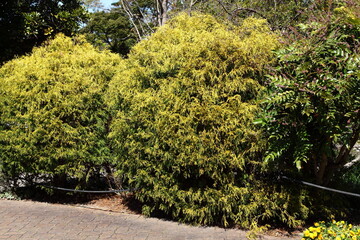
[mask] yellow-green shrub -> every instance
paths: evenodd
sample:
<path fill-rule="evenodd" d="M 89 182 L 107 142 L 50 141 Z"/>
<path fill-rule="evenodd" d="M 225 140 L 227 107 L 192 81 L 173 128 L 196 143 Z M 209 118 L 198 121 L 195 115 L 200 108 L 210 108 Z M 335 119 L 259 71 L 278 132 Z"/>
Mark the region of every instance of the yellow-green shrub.
<path fill-rule="evenodd" d="M 55 39 L 41 47 L 35 48 L 30 55 L 10 61 L 0 69 L 0 160 L 4 174 L 8 177 L 15 179 L 21 176 L 31 179 L 41 176 L 51 178 L 63 174 L 80 178 L 88 176 L 96 168 L 109 163 L 111 159 L 106 138 L 109 115 L 103 100 L 104 94 L 110 80 L 114 74 L 116 67 L 121 61 L 120 57 L 107 51 L 98 51 L 85 41 L 83 37 L 71 39 L 59 34 Z"/>
<path fill-rule="evenodd" d="M 265 21 L 252 18 L 246 19 L 240 27 L 228 26 L 219 23 L 211 16 L 194 14 L 191 18 L 185 14 L 181 14 L 158 29 L 156 33 L 134 47 L 125 64 L 120 67 L 119 72 L 110 84 L 108 98 L 108 103 L 113 107 L 114 115 L 110 136 L 119 160 L 119 168 L 127 177 L 130 184 L 139 189 L 135 196 L 145 203 L 143 210 L 147 215 L 156 210 L 161 210 L 181 221 L 205 224 L 223 224 L 234 223 L 247 227 L 269 218 L 280 219 L 290 225 L 295 223 L 294 211 L 298 217 L 302 214 L 289 204 L 291 196 L 272 187 L 267 187 L 252 176 L 257 162 L 256 153 L 261 145 L 257 143 L 260 133 L 253 128 L 252 123 L 258 107 L 256 99 L 261 87 L 259 83 L 264 67 L 271 62 L 272 52 L 278 45 L 277 36 L 271 33 Z"/>

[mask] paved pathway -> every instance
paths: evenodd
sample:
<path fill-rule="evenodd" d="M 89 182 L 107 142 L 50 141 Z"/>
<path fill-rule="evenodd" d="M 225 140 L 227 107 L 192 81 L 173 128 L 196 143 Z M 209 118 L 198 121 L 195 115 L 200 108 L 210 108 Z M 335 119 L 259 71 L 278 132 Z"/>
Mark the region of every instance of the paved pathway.
<path fill-rule="evenodd" d="M 175 240 L 200 239 L 213 240 L 227 239 L 246 239 L 246 233 L 242 231 L 233 229 L 227 230 L 214 227 L 196 227 L 188 226 L 169 221 L 166 221 L 153 218 L 147 218 L 137 215 L 101 211 L 73 206 L 25 201 L 20 201 L 0 200 L 0 239 L 28 239 L 34 240 L 39 239 L 43 240 L 52 239 L 84 239 L 88 240 L 95 239 L 154 240 L 160 240 L 164 239 Z M 273 240 L 281 240 L 290 238 L 265 237 L 264 239 Z"/>

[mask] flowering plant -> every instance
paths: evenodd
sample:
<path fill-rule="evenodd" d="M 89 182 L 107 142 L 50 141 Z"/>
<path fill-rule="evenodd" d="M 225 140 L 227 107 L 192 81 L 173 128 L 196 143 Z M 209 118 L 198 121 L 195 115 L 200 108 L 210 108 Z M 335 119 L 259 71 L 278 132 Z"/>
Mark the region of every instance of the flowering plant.
<path fill-rule="evenodd" d="M 360 228 L 358 227 L 353 226 L 352 224 L 348 224 L 344 221 L 337 221 L 333 220 L 329 223 L 325 223 L 324 221 L 314 223 L 314 226 L 312 226 L 307 229 L 303 232 L 303 236 L 301 240 L 306 240 L 315 239 L 322 240 L 320 239 L 333 240 L 360 240 Z"/>

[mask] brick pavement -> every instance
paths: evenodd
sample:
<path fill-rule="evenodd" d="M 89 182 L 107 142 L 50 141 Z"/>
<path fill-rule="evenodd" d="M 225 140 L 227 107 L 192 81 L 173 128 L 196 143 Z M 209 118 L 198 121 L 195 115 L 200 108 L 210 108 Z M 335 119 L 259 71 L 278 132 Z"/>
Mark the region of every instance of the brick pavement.
<path fill-rule="evenodd" d="M 233 229 L 226 230 L 221 228 L 211 227 L 194 227 L 163 220 L 136 215 L 95 210 L 66 205 L 41 203 L 29 201 L 20 201 L 0 200 L 0 239 L 28 239 L 34 240 L 39 239 L 43 240 L 52 239 L 84 239 L 88 240 L 95 239 L 113 239 L 136 240 L 162 240 L 167 239 L 176 240 L 199 239 L 220 239 L 233 240 L 246 239 L 246 234 L 244 231 Z M 267 236 L 263 239 L 272 240 L 282 240 L 290 238 L 280 238 Z"/>

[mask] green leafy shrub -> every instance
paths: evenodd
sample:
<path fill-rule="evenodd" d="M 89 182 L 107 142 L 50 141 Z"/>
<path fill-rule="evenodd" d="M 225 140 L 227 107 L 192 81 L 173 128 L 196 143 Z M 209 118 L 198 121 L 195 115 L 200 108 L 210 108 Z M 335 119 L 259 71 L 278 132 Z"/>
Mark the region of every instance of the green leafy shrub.
<path fill-rule="evenodd" d="M 8 192 L 4 192 L 0 191 L 0 199 L 13 200 L 20 200 L 20 198 L 12 193 Z"/>
<path fill-rule="evenodd" d="M 343 166 L 351 160 L 351 151 L 360 136 L 360 74 L 359 69 L 360 59 L 359 54 L 360 18 L 350 14 L 347 7 L 336 8 L 324 21 L 313 21 L 299 26 L 297 33 L 299 39 L 277 53 L 278 61 L 278 68 L 269 78 L 269 95 L 264 107 L 263 120 L 265 124 L 264 131 L 267 135 L 269 144 L 265 159 L 266 164 L 272 166 L 275 171 L 283 171 L 290 175 L 296 175 L 298 171 L 304 178 L 325 185 L 329 184 L 333 178 Z"/>
<path fill-rule="evenodd" d="M 16 59 L 5 64 L 0 70 L 0 159 L 3 173 L 6 177 L 15 180 L 21 177 L 31 182 L 37 177 L 43 177 L 52 179 L 62 177 L 74 177 L 85 179 L 102 167 L 112 163 L 109 149 L 106 139 L 108 129 L 109 115 L 103 100 L 108 84 L 121 60 L 118 56 L 109 52 L 96 50 L 81 37 L 71 39 L 59 34 L 55 39 L 41 47 L 34 49 L 31 55 Z"/>
<path fill-rule="evenodd" d="M 336 179 L 338 181 L 338 185 L 343 187 L 346 186 L 346 190 L 354 192 L 360 193 L 359 188 L 360 190 L 360 164 L 355 164 L 357 165 L 352 166 L 350 170 L 344 170 L 343 174 L 339 174 L 341 175 Z"/>
<path fill-rule="evenodd" d="M 360 239 L 360 228 L 358 227 L 352 226 L 352 224 L 347 224 L 346 222 L 342 221 L 338 221 L 332 220 L 332 222 L 328 223 L 326 223 L 323 221 L 314 224 L 314 226 L 310 227 L 303 232 L 303 235 L 302 240 L 308 240 L 312 239 L 319 240 L 325 239 L 323 240 L 356 240 Z"/>
<path fill-rule="evenodd" d="M 141 42 L 133 48 L 125 64 L 120 67 L 119 74 L 110 82 L 108 102 L 112 107 L 114 116 L 110 136 L 118 156 L 121 173 L 126 175 L 129 183 L 139 189 L 135 196 L 145 203 L 143 211 L 147 215 L 156 210 L 160 210 L 181 221 L 203 224 L 218 224 L 227 225 L 233 222 L 247 228 L 269 218 L 280 219 L 290 225 L 296 224 L 296 217 L 303 216 L 295 206 L 300 206 L 303 199 L 297 199 L 297 204 L 291 205 L 291 195 L 273 186 L 268 186 L 254 177 L 258 163 L 257 153 L 262 145 L 258 142 L 260 134 L 252 125 L 256 113 L 259 109 L 256 99 L 261 88 L 260 82 L 264 67 L 271 62 L 272 52 L 278 45 L 277 36 L 272 33 L 264 20 L 249 18 L 239 27 L 222 25 L 210 16 L 196 14 L 191 17 L 181 14 L 162 27 L 148 39 Z M 306 207 L 303 211 L 306 216 Z"/>

